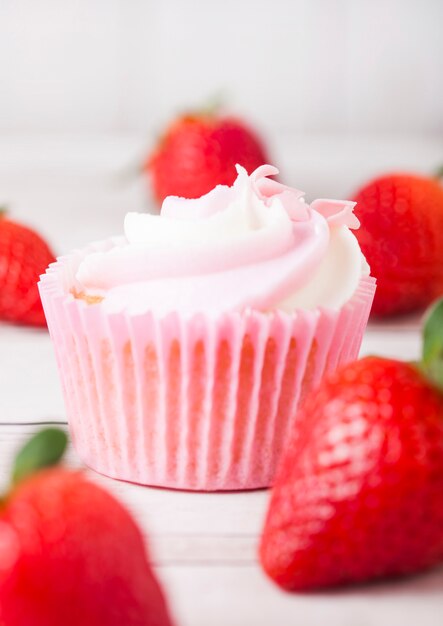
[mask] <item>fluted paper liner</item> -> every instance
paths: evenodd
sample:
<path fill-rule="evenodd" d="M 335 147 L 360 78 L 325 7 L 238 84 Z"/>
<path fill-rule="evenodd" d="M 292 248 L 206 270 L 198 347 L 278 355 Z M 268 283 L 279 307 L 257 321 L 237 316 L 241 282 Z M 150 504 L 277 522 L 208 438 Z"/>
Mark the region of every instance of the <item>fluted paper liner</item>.
<path fill-rule="evenodd" d="M 92 251 L 109 249 L 120 242 L 110 239 L 58 259 L 41 278 L 39 288 L 57 358 L 72 439 L 77 452 L 87 465 L 105 475 L 142 484 L 184 489 L 209 490 L 249 489 L 270 486 L 298 406 L 308 391 L 319 382 L 323 374 L 357 357 L 375 291 L 375 279 L 363 277 L 352 299 L 338 311 L 319 308 L 313 311 L 298 310 L 290 314 L 281 312 L 265 313 L 250 310 L 223 314 L 215 319 L 201 313 L 185 319 L 178 311 L 159 319 L 151 313 L 132 315 L 127 313 L 107 314 L 101 304 L 89 304 L 71 294 L 78 286 L 74 275 L 82 258 Z"/>

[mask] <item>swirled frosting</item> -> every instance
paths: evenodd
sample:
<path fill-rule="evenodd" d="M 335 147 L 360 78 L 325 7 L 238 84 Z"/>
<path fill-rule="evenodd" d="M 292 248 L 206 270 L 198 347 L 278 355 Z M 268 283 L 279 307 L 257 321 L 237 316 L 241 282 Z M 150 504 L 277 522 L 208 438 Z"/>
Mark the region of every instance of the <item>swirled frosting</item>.
<path fill-rule="evenodd" d="M 238 176 L 232 187 L 219 185 L 200 199 L 168 197 L 163 203 L 160 215 L 127 213 L 124 226 L 125 236 L 116 246 L 105 252 L 90 253 L 78 267 L 77 280 L 87 295 L 104 297 L 103 304 L 110 313 L 126 309 L 133 314 L 151 310 L 158 315 L 177 310 L 189 315 L 197 312 L 218 313 L 250 308 L 265 311 L 277 308 L 287 311 L 297 308 L 340 307 L 352 296 L 363 273 L 369 273 L 356 239 L 350 230 L 360 225 L 353 212 L 354 202 L 330 200 L 316 200 L 309 205 L 304 201 L 302 192 L 267 177 L 278 173 L 277 169 L 268 164 L 260 167 L 249 176 L 243 167 L 237 166 Z"/>

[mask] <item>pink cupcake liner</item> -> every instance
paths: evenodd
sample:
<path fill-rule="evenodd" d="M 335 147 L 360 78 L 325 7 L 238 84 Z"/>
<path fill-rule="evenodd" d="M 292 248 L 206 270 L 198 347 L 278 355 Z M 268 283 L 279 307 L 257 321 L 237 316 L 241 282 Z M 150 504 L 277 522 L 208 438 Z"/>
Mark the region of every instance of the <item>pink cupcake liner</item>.
<path fill-rule="evenodd" d="M 368 277 L 362 278 L 354 295 L 340 311 L 327 310 L 264 313 L 251 310 L 224 314 L 215 319 L 199 313 L 188 319 L 175 312 L 158 319 L 150 313 L 131 315 L 127 313 L 107 314 L 101 304 L 89 304 L 73 296 L 71 291 L 80 287 L 75 280 L 76 269 L 84 256 L 94 250 L 104 250 L 119 244 L 119 240 L 108 240 L 58 259 L 41 278 L 39 288 L 59 368 L 73 443 L 82 460 L 94 470 L 111 477 L 154 486 L 208 491 L 250 489 L 270 486 L 297 409 L 308 391 L 318 384 L 323 374 L 357 357 L 375 291 L 375 279 Z"/>

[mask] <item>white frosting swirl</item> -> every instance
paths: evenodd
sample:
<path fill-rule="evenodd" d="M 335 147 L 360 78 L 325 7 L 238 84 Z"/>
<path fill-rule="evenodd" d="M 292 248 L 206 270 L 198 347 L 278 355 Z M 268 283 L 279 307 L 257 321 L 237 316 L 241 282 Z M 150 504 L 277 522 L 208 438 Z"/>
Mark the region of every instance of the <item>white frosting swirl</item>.
<path fill-rule="evenodd" d="M 78 268 L 77 279 L 87 294 L 103 296 L 107 311 L 114 312 L 126 309 L 133 314 L 149 310 L 161 315 L 176 310 L 190 314 L 200 311 L 212 313 L 250 308 L 261 310 L 327 307 L 339 308 L 353 295 L 362 273 L 369 273 L 356 239 L 349 229 L 358 227 L 358 221 L 352 213 L 354 203 L 321 199 L 309 205 L 304 202 L 302 192 L 284 186 L 266 177 L 277 173 L 276 167 L 262 166 L 249 177 L 243 167 L 237 166 L 238 177 L 232 187 L 219 186 L 203 197 L 194 200 L 172 197 L 165 198 L 160 215 L 129 213 L 125 219 L 125 238 L 121 244 L 106 252 L 89 254 Z"/>

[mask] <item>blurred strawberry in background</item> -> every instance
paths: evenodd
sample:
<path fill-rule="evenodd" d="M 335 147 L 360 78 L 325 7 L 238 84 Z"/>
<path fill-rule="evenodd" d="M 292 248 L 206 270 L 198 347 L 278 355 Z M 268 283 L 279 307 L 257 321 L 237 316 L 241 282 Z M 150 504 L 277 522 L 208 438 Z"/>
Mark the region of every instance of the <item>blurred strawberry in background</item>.
<path fill-rule="evenodd" d="M 49 264 L 55 260 L 54 255 L 45 241 L 35 231 L 8 218 L 5 211 L 0 208 L 0 320 L 35 326 L 46 326 L 46 322 L 38 291 L 37 284 L 39 277 L 46 269 Z"/>
<path fill-rule="evenodd" d="M 268 575 L 284 589 L 301 591 L 365 581 L 387 576 L 410 574 L 443 561 L 443 298 L 430 311 L 425 327 L 422 362 L 414 364 L 376 357 L 368 357 L 345 366 L 322 381 L 318 389 L 310 393 L 298 415 L 272 494 L 260 548 L 261 562 Z"/>
<path fill-rule="evenodd" d="M 160 204 L 166 196 L 173 195 L 188 198 L 197 198 L 207 193 L 218 184 L 232 185 L 236 177 L 235 164 L 239 164 L 246 168 L 249 174 L 260 165 L 269 162 L 264 145 L 255 132 L 242 120 L 221 115 L 214 111 L 180 116 L 172 122 L 154 150 L 147 160 L 144 167 L 150 176 L 155 199 Z"/>
<path fill-rule="evenodd" d="M 86 479 L 81 472 L 54 467 L 62 455 L 66 445 L 66 437 L 62 430 L 50 428 L 37 434 L 20 452 L 15 463 L 12 488 L 0 502 L 0 626 L 172 626 L 162 592 L 150 566 L 141 533 L 129 513 L 106 491 Z"/>
<path fill-rule="evenodd" d="M 443 293 L 443 188 L 438 180 L 409 174 L 398 174 L 377 178 L 362 188 L 353 198 L 357 203 L 355 212 L 361 223 L 360 229 L 355 232 L 364 254 L 377 281 L 377 288 L 372 313 L 381 316 L 407 313 L 422 308 Z"/>

